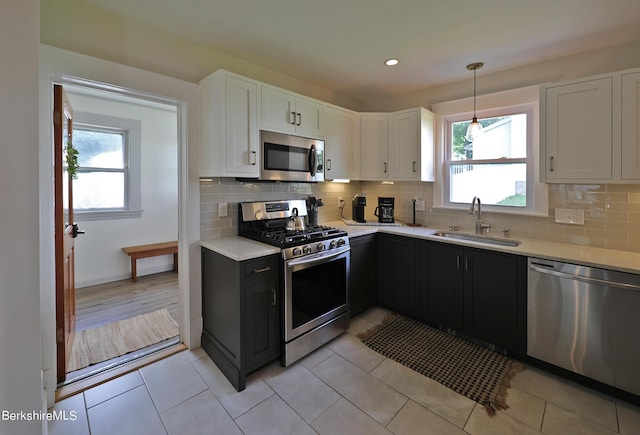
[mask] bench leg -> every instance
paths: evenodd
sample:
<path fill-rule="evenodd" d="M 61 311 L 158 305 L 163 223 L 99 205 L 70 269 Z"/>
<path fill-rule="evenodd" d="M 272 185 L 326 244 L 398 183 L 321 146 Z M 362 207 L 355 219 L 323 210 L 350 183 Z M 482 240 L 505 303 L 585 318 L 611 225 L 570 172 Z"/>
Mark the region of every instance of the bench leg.
<path fill-rule="evenodd" d="M 131 259 L 131 270 L 132 278 L 134 282 L 137 282 L 137 262 L 136 258 L 132 256 Z"/>
<path fill-rule="evenodd" d="M 178 270 L 178 253 L 174 253 L 173 256 L 173 269 L 176 273 Z"/>

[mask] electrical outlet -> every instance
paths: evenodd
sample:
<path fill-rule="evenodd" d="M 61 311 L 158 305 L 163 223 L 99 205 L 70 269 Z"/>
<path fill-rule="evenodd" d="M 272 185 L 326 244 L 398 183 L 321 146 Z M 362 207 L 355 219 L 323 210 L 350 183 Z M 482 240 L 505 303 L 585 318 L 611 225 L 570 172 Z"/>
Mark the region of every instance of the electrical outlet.
<path fill-rule="evenodd" d="M 338 197 L 338 205 L 337 203 L 338 208 L 341 208 L 343 204 L 343 197 Z"/>
<path fill-rule="evenodd" d="M 218 211 L 219 217 L 226 217 L 228 213 L 228 203 L 226 202 L 219 202 L 218 205 Z"/>
<path fill-rule="evenodd" d="M 572 209 L 567 209 L 555 208 L 555 223 L 563 223 L 579 225 L 584 225 L 584 210 Z"/>
<path fill-rule="evenodd" d="M 422 212 L 426 211 L 426 201 L 424 200 L 417 199 L 416 202 L 416 211 L 420 211 Z"/>

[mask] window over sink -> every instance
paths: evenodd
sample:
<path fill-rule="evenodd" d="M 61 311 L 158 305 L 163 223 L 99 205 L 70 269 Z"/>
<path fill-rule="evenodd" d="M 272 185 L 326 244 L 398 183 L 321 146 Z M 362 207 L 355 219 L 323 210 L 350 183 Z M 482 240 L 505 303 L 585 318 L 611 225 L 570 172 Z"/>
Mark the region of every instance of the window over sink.
<path fill-rule="evenodd" d="M 532 87 L 478 97 L 477 117 L 483 128 L 483 133 L 472 142 L 465 139 L 466 130 L 471 121 L 472 114 L 468 111 L 473 105 L 470 99 L 438 104 L 432 106 L 438 117 L 438 144 L 437 163 L 441 169 L 442 176 L 437 179 L 434 190 L 434 207 L 467 209 L 475 196 L 481 198 L 484 211 L 547 216 L 548 212 L 547 186 L 538 182 L 538 87 Z"/>

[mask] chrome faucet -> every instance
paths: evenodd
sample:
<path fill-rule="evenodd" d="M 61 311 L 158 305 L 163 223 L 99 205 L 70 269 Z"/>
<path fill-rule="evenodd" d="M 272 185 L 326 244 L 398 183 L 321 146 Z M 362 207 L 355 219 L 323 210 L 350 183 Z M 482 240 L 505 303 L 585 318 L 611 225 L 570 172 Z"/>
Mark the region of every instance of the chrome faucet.
<path fill-rule="evenodd" d="M 491 224 L 486 224 L 482 222 L 482 211 L 480 198 L 474 196 L 471 205 L 470 210 L 470 214 L 476 214 L 476 209 L 475 205 L 477 204 L 476 233 L 481 235 L 484 234 L 485 230 L 488 232 L 491 227 Z"/>

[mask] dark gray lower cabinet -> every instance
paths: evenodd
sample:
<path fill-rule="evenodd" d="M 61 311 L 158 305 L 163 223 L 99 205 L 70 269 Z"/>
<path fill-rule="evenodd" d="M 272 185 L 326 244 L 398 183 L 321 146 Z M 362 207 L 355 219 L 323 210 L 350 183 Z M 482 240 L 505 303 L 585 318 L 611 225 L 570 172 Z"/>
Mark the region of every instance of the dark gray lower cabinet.
<path fill-rule="evenodd" d="M 279 254 L 238 262 L 202 247 L 202 300 L 203 322 L 202 347 L 238 391 L 245 389 L 246 375 L 280 357 L 279 288 Z"/>
<path fill-rule="evenodd" d="M 421 242 L 421 288 L 420 292 L 421 300 L 421 319 L 429 323 L 461 331 L 464 329 L 463 305 L 464 301 L 464 275 L 460 272 L 464 254 L 462 247 L 446 244 Z"/>
<path fill-rule="evenodd" d="M 350 269 L 349 282 L 351 311 L 351 315 L 354 316 L 362 312 L 368 308 L 377 304 L 378 294 L 378 259 L 377 238 L 376 234 L 353 237 L 349 240 L 351 248 L 350 257 Z"/>
<path fill-rule="evenodd" d="M 381 233 L 378 238 L 379 256 L 379 303 L 388 308 L 413 318 L 419 318 L 420 313 L 418 301 L 418 280 L 419 240 L 408 237 Z"/>
<path fill-rule="evenodd" d="M 526 306 L 526 257 L 486 250 L 457 246 L 434 242 L 421 242 L 421 260 L 422 266 L 420 295 L 422 320 L 428 323 L 440 325 L 505 349 L 512 353 L 524 355 L 526 351 L 526 310 L 521 309 Z"/>
<path fill-rule="evenodd" d="M 526 328 L 526 318 L 518 319 L 518 299 L 526 295 L 526 258 L 507 254 L 475 249 L 465 248 L 464 311 L 464 331 L 472 336 L 508 350 L 513 353 L 524 354 L 518 344 L 519 329 Z M 519 325 L 519 319 L 525 323 Z"/>

